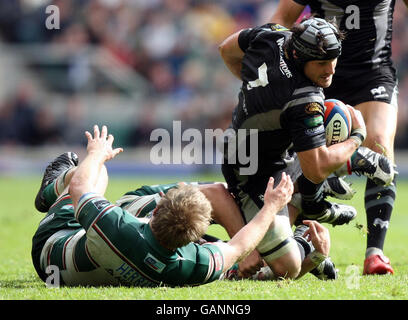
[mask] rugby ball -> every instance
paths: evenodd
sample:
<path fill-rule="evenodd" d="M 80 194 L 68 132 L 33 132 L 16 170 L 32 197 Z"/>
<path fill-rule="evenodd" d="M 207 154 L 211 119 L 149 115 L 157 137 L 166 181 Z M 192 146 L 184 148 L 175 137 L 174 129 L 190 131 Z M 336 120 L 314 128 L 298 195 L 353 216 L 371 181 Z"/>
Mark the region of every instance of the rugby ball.
<path fill-rule="evenodd" d="M 327 99 L 324 104 L 325 106 L 324 120 L 324 124 L 326 136 L 326 142 L 327 146 L 342 142 L 349 138 L 351 131 L 352 124 L 351 120 L 351 116 L 347 106 L 341 101 L 336 99 Z"/>

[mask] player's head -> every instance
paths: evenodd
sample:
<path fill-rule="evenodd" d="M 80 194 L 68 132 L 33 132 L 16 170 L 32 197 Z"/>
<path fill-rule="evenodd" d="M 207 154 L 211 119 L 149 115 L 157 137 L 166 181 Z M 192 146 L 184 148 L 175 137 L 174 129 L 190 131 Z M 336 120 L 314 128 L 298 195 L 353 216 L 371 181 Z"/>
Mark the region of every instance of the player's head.
<path fill-rule="evenodd" d="M 150 224 L 154 235 L 161 244 L 167 248 L 173 250 L 186 245 L 191 242 L 199 240 L 205 233 L 210 223 L 212 207 L 209 201 L 201 191 L 196 186 L 186 185 L 178 188 L 169 190 L 166 195 L 162 198 L 157 206 Z"/>
<path fill-rule="evenodd" d="M 328 87 L 331 83 L 338 57 L 340 56 L 342 47 L 341 42 L 344 37 L 335 24 L 319 18 L 312 18 L 303 20 L 300 24 L 295 24 L 291 29 L 292 35 L 287 45 L 287 51 L 289 56 L 298 68 L 303 71 L 308 78 L 321 87 Z"/>

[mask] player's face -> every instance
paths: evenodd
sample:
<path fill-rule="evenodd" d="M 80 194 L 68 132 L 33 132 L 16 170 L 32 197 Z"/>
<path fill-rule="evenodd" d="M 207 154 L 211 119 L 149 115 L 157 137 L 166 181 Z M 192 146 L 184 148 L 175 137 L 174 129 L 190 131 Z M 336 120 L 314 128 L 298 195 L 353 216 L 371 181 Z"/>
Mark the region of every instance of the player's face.
<path fill-rule="evenodd" d="M 329 87 L 332 81 L 332 77 L 335 72 L 335 68 L 337 63 L 337 57 L 336 59 L 326 60 L 315 60 L 309 61 L 305 64 L 304 71 L 305 75 L 317 85 L 321 87 L 325 88 Z"/>

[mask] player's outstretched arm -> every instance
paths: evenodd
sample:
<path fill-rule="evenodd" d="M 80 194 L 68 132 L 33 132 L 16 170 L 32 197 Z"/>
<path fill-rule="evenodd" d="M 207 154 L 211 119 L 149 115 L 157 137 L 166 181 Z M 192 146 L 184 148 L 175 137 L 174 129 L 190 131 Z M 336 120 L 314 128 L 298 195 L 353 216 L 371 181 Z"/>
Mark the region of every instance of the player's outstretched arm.
<path fill-rule="evenodd" d="M 100 174 L 107 174 L 104 165 L 105 162 L 113 158 L 124 150 L 121 148 L 117 148 L 113 149 L 112 146 L 114 138 L 110 133 L 108 136 L 108 130 L 106 126 L 103 126 L 101 132 L 96 124 L 95 126 L 93 135 L 87 131 L 85 134 L 88 140 L 87 149 L 87 155 L 77 168 L 71 180 L 69 190 L 71 196 L 75 209 L 81 196 L 86 193 L 92 192 L 99 193 L 98 182 L 100 178 Z"/>
<path fill-rule="evenodd" d="M 299 4 L 292 0 L 280 0 L 277 8 L 275 12 L 271 18 L 270 22 L 279 24 L 288 28 L 291 28 L 298 18 L 302 12 L 304 10 L 305 6 Z"/>
<path fill-rule="evenodd" d="M 282 179 L 278 186 L 274 190 L 274 180 L 271 176 L 264 197 L 264 205 L 255 217 L 243 228 L 227 243 L 217 243 L 221 248 L 224 258 L 224 271 L 228 270 L 233 264 L 242 260 L 251 252 L 252 252 L 263 238 L 275 218 L 276 214 L 290 201 L 293 191 L 293 184 L 289 175 L 282 173 Z"/>
<path fill-rule="evenodd" d="M 214 221 L 224 227 L 230 238 L 231 238 L 245 226 L 240 210 L 232 196 L 223 184 L 206 184 L 198 186 L 200 189 L 211 203 L 213 209 L 212 214 Z M 263 267 L 263 260 L 257 250 L 255 250 L 240 262 L 238 271 L 240 277 L 246 278 L 253 275 Z"/>

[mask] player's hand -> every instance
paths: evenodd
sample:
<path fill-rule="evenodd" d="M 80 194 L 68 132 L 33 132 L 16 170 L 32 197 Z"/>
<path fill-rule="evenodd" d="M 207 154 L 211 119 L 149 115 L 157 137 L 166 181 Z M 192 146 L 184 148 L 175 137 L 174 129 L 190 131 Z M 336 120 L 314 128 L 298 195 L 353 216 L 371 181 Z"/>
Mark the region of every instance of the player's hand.
<path fill-rule="evenodd" d="M 114 138 L 112 134 L 108 134 L 108 130 L 106 126 L 102 126 L 102 130 L 100 132 L 98 125 L 94 125 L 94 136 L 86 130 L 85 135 L 88 140 L 87 150 L 88 154 L 93 154 L 91 153 L 97 154 L 102 157 L 105 162 L 112 159 L 118 154 L 124 150 L 121 148 L 117 148 L 113 149 L 112 145 L 113 145 Z"/>
<path fill-rule="evenodd" d="M 365 122 L 362 115 L 360 111 L 349 105 L 345 105 L 348 107 L 349 112 L 351 116 L 352 126 L 352 130 L 357 129 L 361 129 L 366 130 Z"/>
<path fill-rule="evenodd" d="M 362 115 L 360 111 L 356 109 L 349 105 L 345 105 L 347 106 L 350 113 L 352 125 L 351 133 L 350 137 L 356 140 L 356 141 L 359 147 L 362 143 L 363 143 L 367 135 L 365 122 Z"/>
<path fill-rule="evenodd" d="M 274 190 L 274 180 L 271 176 L 268 183 L 267 188 L 264 195 L 264 205 L 272 205 L 276 207 L 278 212 L 290 201 L 293 193 L 294 188 L 293 183 L 290 176 L 283 172 L 281 180 Z"/>
<path fill-rule="evenodd" d="M 238 276 L 242 278 L 249 278 L 262 268 L 264 264 L 262 258 L 257 250 L 254 250 L 243 260 L 239 263 Z"/>
<path fill-rule="evenodd" d="M 305 232 L 303 236 L 309 241 L 311 241 L 316 250 L 326 256 L 329 255 L 331 243 L 330 242 L 330 235 L 328 229 L 322 225 L 318 222 L 313 220 L 303 220 L 303 223 L 310 228 Z"/>

